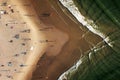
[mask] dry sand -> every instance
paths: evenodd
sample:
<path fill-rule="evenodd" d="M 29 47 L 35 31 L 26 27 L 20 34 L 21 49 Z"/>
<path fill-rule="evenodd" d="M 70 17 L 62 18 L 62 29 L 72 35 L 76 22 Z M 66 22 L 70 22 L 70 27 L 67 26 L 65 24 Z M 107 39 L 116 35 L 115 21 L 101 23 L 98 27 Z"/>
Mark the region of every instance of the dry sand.
<path fill-rule="evenodd" d="M 44 25 L 39 19 L 34 9 L 29 1 L 30 0 L 8 0 L 7 3 L 3 0 L 0 0 L 0 5 L 1 3 L 0 10 L 3 10 L 8 13 L 3 14 L 3 12 L 1 12 L 1 16 L 0 23 L 1 23 L 0 28 L 0 45 L 1 43 L 0 50 L 0 62 L 2 62 L 0 67 L 0 80 L 29 80 L 31 77 L 32 73 L 35 68 L 38 61 L 41 56 L 45 53 L 48 55 L 46 56 L 54 56 L 58 55 L 61 50 L 62 46 L 68 41 L 68 35 L 64 32 L 63 32 L 52 25 Z M 23 55 L 20 54 L 24 54 L 21 52 L 24 51 L 28 53 Z M 13 35 L 18 35 L 19 33 L 19 39 Z M 25 30 L 30 30 L 30 32 L 28 31 L 28 33 L 24 32 Z M 24 39 L 28 38 L 31 40 L 22 40 Z"/>

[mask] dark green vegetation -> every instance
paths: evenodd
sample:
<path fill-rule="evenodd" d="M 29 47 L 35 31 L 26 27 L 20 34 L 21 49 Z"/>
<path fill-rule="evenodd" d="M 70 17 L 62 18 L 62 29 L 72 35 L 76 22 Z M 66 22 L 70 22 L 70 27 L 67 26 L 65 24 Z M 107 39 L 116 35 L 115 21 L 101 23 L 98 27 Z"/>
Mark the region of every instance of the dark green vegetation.
<path fill-rule="evenodd" d="M 85 54 L 78 62 L 78 64 L 81 60 L 82 62 L 77 69 L 76 65 L 71 69 L 69 70 L 67 76 L 68 80 L 120 80 L 120 0 L 74 0 L 75 3 L 79 9 L 82 14 L 83 15 L 87 18 L 92 19 L 97 26 L 98 27 L 95 27 L 93 26 L 94 29 L 100 31 L 100 33 L 104 34 L 105 36 L 103 41 L 95 46 L 95 47 Z"/>

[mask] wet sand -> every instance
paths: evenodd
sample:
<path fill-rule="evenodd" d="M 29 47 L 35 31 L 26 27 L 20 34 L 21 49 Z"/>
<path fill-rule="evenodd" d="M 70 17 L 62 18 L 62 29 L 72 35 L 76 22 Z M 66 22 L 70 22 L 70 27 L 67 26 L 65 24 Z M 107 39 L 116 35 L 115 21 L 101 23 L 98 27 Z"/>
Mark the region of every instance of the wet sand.
<path fill-rule="evenodd" d="M 44 55 L 39 61 L 37 65 L 37 67 L 33 74 L 32 80 L 57 80 L 60 75 L 65 71 L 71 67 L 85 52 L 89 50 L 100 41 L 102 40 L 101 38 L 97 36 L 90 32 L 80 24 L 77 22 L 76 22 L 75 18 L 73 18 L 69 12 L 64 8 L 61 9 L 61 7 L 58 1 L 58 0 L 39 0 L 31 0 L 36 11 L 38 15 L 40 20 L 46 25 L 54 25 L 54 26 L 62 31 L 66 32 L 69 36 L 69 40 L 63 47 L 61 51 L 58 55 L 54 56 L 47 56 L 45 53 Z M 50 13 L 51 15 L 52 16 L 44 17 L 40 16 L 44 13 Z"/>

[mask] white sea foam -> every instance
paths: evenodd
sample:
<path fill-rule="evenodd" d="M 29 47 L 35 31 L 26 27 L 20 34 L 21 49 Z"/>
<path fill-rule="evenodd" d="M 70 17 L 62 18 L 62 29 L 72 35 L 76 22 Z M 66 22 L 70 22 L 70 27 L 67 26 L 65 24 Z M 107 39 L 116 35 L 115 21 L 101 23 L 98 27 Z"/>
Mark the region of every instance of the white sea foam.
<path fill-rule="evenodd" d="M 113 45 L 109 43 L 109 39 L 110 41 L 109 37 L 107 37 L 107 41 L 106 42 L 106 38 L 105 34 L 102 34 L 104 33 L 97 29 L 98 27 L 99 26 L 95 24 L 93 20 L 86 18 L 82 15 L 74 3 L 73 0 L 59 0 L 63 5 L 65 7 L 70 11 L 73 15 L 82 25 L 87 27 L 89 30 L 95 34 L 99 35 L 102 39 L 103 38 L 106 43 L 108 43 L 109 46 L 113 47 Z"/>
<path fill-rule="evenodd" d="M 102 37 L 103 38 L 105 38 L 105 35 L 101 33 L 101 32 L 97 30 L 97 26 L 93 21 L 93 20 L 88 19 L 83 16 L 79 11 L 75 4 L 74 4 L 73 0 L 59 0 L 63 5 L 64 6 L 69 10 L 80 23 L 85 26 L 91 31 L 96 34 Z"/>

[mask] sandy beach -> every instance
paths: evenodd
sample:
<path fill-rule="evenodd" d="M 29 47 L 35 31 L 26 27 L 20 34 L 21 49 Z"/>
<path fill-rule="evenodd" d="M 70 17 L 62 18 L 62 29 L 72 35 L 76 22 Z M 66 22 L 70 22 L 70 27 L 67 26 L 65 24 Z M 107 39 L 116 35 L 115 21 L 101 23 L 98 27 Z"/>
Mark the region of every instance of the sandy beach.
<path fill-rule="evenodd" d="M 68 35 L 64 32 L 61 31 L 53 26 L 49 25 L 47 26 L 43 24 L 42 23 L 38 18 L 38 17 L 34 9 L 29 1 L 30 0 L 10 0 L 6 2 L 5 1 L 1 1 L 0 3 L 1 5 L 0 7 L 1 15 L 0 35 L 0 42 L 1 46 L 0 47 L 0 51 L 2 52 L 0 55 L 0 61 L 2 62 L 0 65 L 1 66 L 0 69 L 0 79 L 3 80 L 28 80 L 31 78 L 33 70 L 34 70 L 39 59 L 44 53 L 47 53 L 48 56 L 55 56 L 60 52 L 62 47 L 68 40 Z M 8 65 L 5 64 L 9 63 L 8 64 Z M 24 49 L 24 53 L 23 51 Z M 50 27 L 52 28 L 49 28 Z M 22 54 L 19 54 L 20 53 Z"/>
<path fill-rule="evenodd" d="M 0 80 L 57 80 L 60 75 L 68 69 L 87 51 L 92 47 L 102 40 L 100 37 L 96 37 L 96 35 L 95 35 L 82 26 L 69 12 L 69 11 L 62 7 L 58 1 L 58 0 L 27 0 L 0 0 L 0 53 Z"/>

